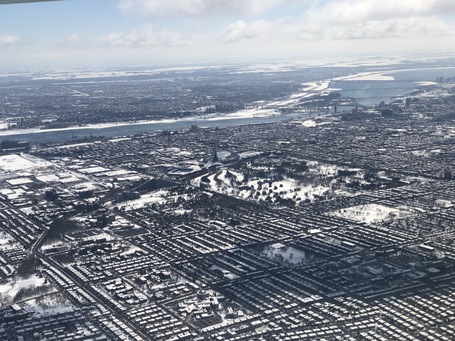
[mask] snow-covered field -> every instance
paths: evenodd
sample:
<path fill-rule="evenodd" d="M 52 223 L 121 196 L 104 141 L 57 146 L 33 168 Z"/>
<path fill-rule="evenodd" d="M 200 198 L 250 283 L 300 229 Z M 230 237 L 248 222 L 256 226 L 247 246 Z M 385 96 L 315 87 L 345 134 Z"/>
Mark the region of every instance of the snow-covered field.
<path fill-rule="evenodd" d="M 166 203 L 166 199 L 164 197 L 165 194 L 167 194 L 167 191 L 158 191 L 151 194 L 148 194 L 141 196 L 141 198 L 124 202 L 121 203 L 116 205 L 118 207 L 125 210 L 125 211 L 129 211 L 137 209 L 153 204 L 164 204 Z"/>
<path fill-rule="evenodd" d="M 39 297 L 28 300 L 24 302 L 26 307 L 30 307 L 29 308 L 42 316 L 58 314 L 73 311 L 74 309 L 71 304 L 62 294 L 58 293 L 53 294 Z"/>
<path fill-rule="evenodd" d="M 19 279 L 13 280 L 6 284 L 0 285 L 0 306 L 3 304 L 11 304 L 14 302 L 20 302 L 19 305 L 42 316 L 45 315 L 52 315 L 71 311 L 75 309 L 68 300 L 60 293 L 55 291 L 55 289 L 51 285 L 47 284 L 45 278 L 41 278 L 35 275 L 33 275 L 26 279 Z M 17 295 L 23 296 L 18 300 Z M 25 289 L 26 293 L 19 293 Z"/>
<path fill-rule="evenodd" d="M 308 262 L 308 258 L 305 252 L 301 251 L 289 246 L 287 246 L 281 243 L 275 243 L 265 248 L 261 254 L 263 256 L 271 260 L 276 261 L 280 263 L 296 265 L 299 264 L 305 264 Z"/>
<path fill-rule="evenodd" d="M 408 216 L 411 214 L 410 210 L 404 207 L 402 208 L 392 208 L 384 205 L 374 204 L 369 204 L 365 205 L 354 206 L 336 211 L 331 213 L 336 216 L 370 224 L 379 223 L 383 221 L 390 220 L 394 218 L 400 218 Z"/>
<path fill-rule="evenodd" d="M 7 172 L 14 172 L 35 169 L 48 167 L 53 165 L 49 162 L 29 155 L 22 154 L 20 155 L 14 154 L 10 154 L 8 155 L 4 155 L 0 156 L 0 171 Z"/>
<path fill-rule="evenodd" d="M 250 187 L 253 186 L 255 193 L 260 193 L 258 197 L 259 199 L 264 200 L 270 195 L 278 195 L 284 199 L 293 199 L 298 201 L 307 199 L 314 200 L 315 196 L 323 195 L 325 192 L 329 191 L 329 187 L 308 185 L 304 186 L 299 185 L 299 183 L 292 179 L 286 178 L 282 180 L 274 181 L 271 183 L 258 180 L 249 181 L 246 185 Z M 252 190 L 248 191 L 243 191 L 239 193 L 242 198 L 247 198 L 252 196 Z"/>
<path fill-rule="evenodd" d="M 152 192 L 144 195 L 137 199 L 126 201 L 116 204 L 115 203 L 115 207 L 127 211 L 135 210 L 147 206 L 154 204 L 159 205 L 163 205 L 167 203 L 175 203 L 179 198 L 183 198 L 185 200 L 190 199 L 190 196 L 186 194 L 182 195 L 173 194 L 171 191 L 164 189 Z M 175 214 L 183 214 L 190 211 L 182 210 L 177 210 Z"/>
<path fill-rule="evenodd" d="M 9 282 L 5 284 L 0 284 L 0 293 L 1 301 L 5 301 L 12 300 L 21 289 L 28 289 L 35 288 L 41 286 L 45 284 L 45 279 L 41 278 L 36 275 L 33 275 L 26 279 L 20 279 L 18 278 Z"/>
<path fill-rule="evenodd" d="M 307 200 L 313 201 L 316 196 L 320 196 L 329 191 L 329 187 L 318 185 L 302 185 L 296 180 L 289 178 L 285 178 L 281 180 L 255 179 L 244 181 L 244 175 L 238 172 L 232 170 L 223 169 L 219 173 L 208 176 L 209 182 L 203 181 L 203 176 L 193 180 L 193 185 L 198 186 L 205 184 L 210 190 L 222 193 L 233 195 L 244 199 L 265 200 L 270 197 L 273 203 L 279 197 L 282 199 L 291 199 L 296 201 Z"/>

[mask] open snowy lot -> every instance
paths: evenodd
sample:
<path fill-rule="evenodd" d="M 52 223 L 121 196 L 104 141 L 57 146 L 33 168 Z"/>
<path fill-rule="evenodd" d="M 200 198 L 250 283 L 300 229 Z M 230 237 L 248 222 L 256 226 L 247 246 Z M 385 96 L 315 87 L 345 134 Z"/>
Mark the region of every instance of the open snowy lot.
<path fill-rule="evenodd" d="M 20 154 L 22 155 L 12 154 L 4 155 L 0 156 L 0 171 L 7 172 L 14 172 L 42 168 L 48 167 L 52 165 L 50 162 L 28 155 Z"/>
<path fill-rule="evenodd" d="M 379 223 L 383 221 L 390 220 L 396 218 L 402 218 L 411 215 L 411 211 L 405 207 L 399 208 L 392 208 L 384 205 L 374 204 L 369 204 L 365 205 L 354 206 L 331 213 L 336 216 L 361 222 L 370 224 Z"/>
<path fill-rule="evenodd" d="M 260 255 L 278 263 L 291 265 L 306 264 L 311 259 L 306 255 L 304 251 L 299 250 L 293 247 L 285 245 L 281 243 L 275 243 L 264 248 Z"/>
<path fill-rule="evenodd" d="M 13 299 L 18 293 L 22 289 L 33 289 L 41 286 L 45 284 L 45 278 L 36 276 L 37 275 L 33 275 L 28 278 L 24 279 L 19 278 L 12 280 L 5 284 L 0 284 L 0 293 L 1 301 L 9 301 Z"/>

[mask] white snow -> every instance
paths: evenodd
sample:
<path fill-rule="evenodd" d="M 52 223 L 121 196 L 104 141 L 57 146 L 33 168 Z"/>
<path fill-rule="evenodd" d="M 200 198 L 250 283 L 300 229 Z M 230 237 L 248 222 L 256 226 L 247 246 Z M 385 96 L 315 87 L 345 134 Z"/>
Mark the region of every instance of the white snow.
<path fill-rule="evenodd" d="M 172 211 L 174 212 L 173 213 L 177 215 L 179 215 L 188 214 L 192 212 L 192 210 L 184 209 L 176 209 Z"/>
<path fill-rule="evenodd" d="M 39 287 L 45 283 L 45 279 L 41 278 L 36 275 L 33 275 L 26 279 L 17 279 L 13 280 L 8 283 L 0 285 L 0 295 L 8 297 L 11 299 L 18 293 L 20 289 L 24 288 L 28 288 Z"/>
<path fill-rule="evenodd" d="M 67 183 L 76 182 L 80 180 L 80 179 L 74 176 L 70 176 L 66 178 L 61 178 L 60 181 L 62 183 Z"/>
<path fill-rule="evenodd" d="M 12 250 L 13 249 L 18 249 L 22 248 L 20 244 L 16 241 L 15 240 L 12 236 L 7 233 L 0 230 L 0 251 Z"/>
<path fill-rule="evenodd" d="M 0 156 L 0 171 L 10 172 L 14 172 L 33 169 L 39 168 L 48 167 L 52 164 L 44 160 L 27 155 L 23 154 L 19 155 L 15 154 L 10 154 L 8 155 L 4 155 Z"/>
<path fill-rule="evenodd" d="M 116 207 L 123 208 L 127 211 L 138 209 L 151 204 L 166 204 L 166 196 L 170 193 L 165 190 L 159 190 L 151 194 L 147 194 L 142 196 L 138 199 L 128 201 L 117 204 L 116 203 Z"/>
<path fill-rule="evenodd" d="M 338 174 L 338 172 L 341 168 L 338 167 L 334 165 L 324 164 L 320 164 L 316 163 L 315 166 L 316 166 L 314 170 L 312 169 L 310 170 L 319 174 L 327 176 L 333 176 Z"/>
<path fill-rule="evenodd" d="M 440 84 L 435 82 L 429 81 L 420 81 L 422 82 L 417 82 L 417 84 L 421 86 L 426 86 L 436 85 Z"/>
<path fill-rule="evenodd" d="M 1 188 L 0 190 L 0 194 L 5 195 L 5 196 L 10 195 L 15 193 L 14 191 L 8 188 Z"/>
<path fill-rule="evenodd" d="M 28 178 L 14 178 L 16 179 L 12 179 L 6 180 L 6 182 L 13 186 L 22 185 L 26 184 L 33 183 L 33 180 L 32 180 Z"/>
<path fill-rule="evenodd" d="M 328 89 L 330 84 L 330 81 L 326 80 L 327 81 L 318 82 L 314 82 L 304 83 L 303 85 L 307 86 L 308 87 L 304 89 L 307 91 L 320 92 Z"/>
<path fill-rule="evenodd" d="M 344 80 L 361 81 L 392 81 L 396 79 L 393 76 L 387 75 L 382 71 L 380 72 L 362 72 L 357 74 L 346 76 L 345 76 L 334 78 L 334 80 L 341 80 L 346 81 Z"/>
<path fill-rule="evenodd" d="M 258 156 L 262 154 L 262 152 L 252 151 L 248 151 L 244 152 L 237 154 L 239 155 L 241 159 L 253 157 Z"/>
<path fill-rule="evenodd" d="M 137 252 L 145 252 L 142 249 L 136 246 L 129 246 L 131 247 L 127 250 L 123 251 L 120 255 L 124 256 L 131 255 Z"/>
<path fill-rule="evenodd" d="M 308 98 L 317 94 L 322 94 L 327 93 L 334 90 L 332 88 L 329 92 L 330 81 L 328 80 L 318 82 L 312 82 L 301 84 L 305 87 L 300 92 L 290 95 L 289 97 L 282 100 L 274 101 L 267 103 L 262 104 L 265 107 L 280 107 L 293 105 L 299 103 L 300 100 L 304 98 Z"/>
<path fill-rule="evenodd" d="M 105 168 L 100 166 L 93 166 L 95 167 L 91 167 L 83 169 L 79 169 L 80 172 L 90 174 L 104 172 L 109 170 Z"/>
<path fill-rule="evenodd" d="M 36 176 L 36 179 L 42 182 L 55 182 L 59 181 L 59 177 L 57 175 L 53 174 L 48 174 L 44 175 Z"/>
<path fill-rule="evenodd" d="M 92 182 L 86 182 L 82 183 L 79 183 L 71 187 L 75 190 L 82 191 L 94 190 L 98 188 L 98 185 Z"/>
<path fill-rule="evenodd" d="M 66 305 L 62 304 L 62 300 L 61 296 L 57 296 L 61 298 L 57 299 L 51 296 L 45 296 L 28 300 L 24 302 L 26 306 L 31 308 L 34 311 L 42 316 L 59 314 L 73 311 L 74 309 L 68 301 L 64 300 Z"/>
<path fill-rule="evenodd" d="M 354 206 L 336 211 L 332 213 L 333 215 L 353 220 L 370 224 L 378 223 L 383 221 L 392 219 L 395 217 L 403 217 L 408 216 L 412 213 L 408 209 L 404 207 L 398 208 L 392 208 L 384 205 L 374 204 L 368 204 L 362 205 Z"/>
<path fill-rule="evenodd" d="M 31 206 L 33 207 L 24 207 L 20 208 L 20 211 L 27 215 L 35 213 L 34 212 L 34 208 L 36 208 L 36 206 Z"/>
<path fill-rule="evenodd" d="M 313 120 L 307 120 L 302 122 L 302 126 L 309 127 L 316 127 L 317 125 L 317 123 Z"/>
<path fill-rule="evenodd" d="M 185 150 L 178 148 L 174 147 L 172 148 L 167 148 L 162 150 L 163 153 L 170 154 L 179 155 L 183 156 L 192 157 L 193 155 L 193 153 L 191 151 Z"/>
<path fill-rule="evenodd" d="M 99 232 L 101 233 L 87 237 L 82 238 L 85 240 L 100 240 L 104 239 L 108 241 L 114 240 L 116 238 L 106 232 Z"/>
<path fill-rule="evenodd" d="M 307 259 L 306 253 L 295 248 L 287 246 L 281 243 L 275 243 L 265 248 L 261 255 L 280 263 L 288 263 L 293 265 L 298 264 L 302 264 L 306 263 Z"/>
<path fill-rule="evenodd" d="M 99 141 L 96 141 L 92 142 L 84 142 L 71 144 L 63 145 L 64 146 L 59 146 L 58 149 L 67 149 L 75 147 L 79 147 L 91 145 L 98 143 L 100 143 Z"/>
<path fill-rule="evenodd" d="M 254 179 L 244 182 L 244 175 L 232 170 L 223 169 L 217 176 L 214 174 L 208 176 L 210 183 L 205 183 L 211 190 L 222 193 L 226 193 L 232 195 L 245 199 L 264 200 L 268 197 L 273 197 L 272 202 L 275 201 L 274 197 L 278 195 L 283 199 L 291 199 L 297 201 L 309 199 L 311 202 L 317 196 L 322 196 L 331 189 L 321 185 L 303 185 L 294 179 L 288 178 L 281 180 Z M 202 176 L 192 181 L 193 185 L 200 186 Z M 228 170 L 231 175 L 229 178 L 227 175 Z"/>
<path fill-rule="evenodd" d="M 220 114 L 215 114 L 211 116 L 208 116 L 207 120 L 222 120 L 240 118 L 266 117 L 270 117 L 275 116 L 280 114 L 279 112 L 273 109 L 263 109 L 253 108 L 255 109 L 250 109 L 240 110 L 236 112 L 233 113 L 220 116 Z"/>
<path fill-rule="evenodd" d="M 121 175 L 125 175 L 135 173 L 135 172 L 122 169 L 118 169 L 118 170 L 109 171 L 104 173 L 104 175 L 111 177 L 115 177 Z"/>
<path fill-rule="evenodd" d="M 13 200 L 18 198 L 26 192 L 24 189 L 20 188 L 17 188 L 13 190 L 7 189 L 2 189 L 1 188 L 0 193 L 6 196 L 9 200 Z"/>

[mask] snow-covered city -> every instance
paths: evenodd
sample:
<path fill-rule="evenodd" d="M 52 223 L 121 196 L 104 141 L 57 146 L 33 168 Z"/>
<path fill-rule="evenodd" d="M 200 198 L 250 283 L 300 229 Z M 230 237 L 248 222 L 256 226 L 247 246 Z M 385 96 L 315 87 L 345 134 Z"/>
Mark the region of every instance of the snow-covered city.
<path fill-rule="evenodd" d="M 377 106 L 363 106 L 352 97 L 343 96 L 327 82 L 301 84 L 302 89 L 284 99 L 261 101 L 261 110 L 274 110 L 274 121 L 244 122 L 204 127 L 191 120 L 189 127 L 137 132 L 128 136 L 78 136 L 78 127 L 48 132 L 71 132 L 70 139 L 44 143 L 14 141 L 20 127 L 5 129 L 0 158 L 0 268 L 1 282 L 0 335 L 2 339 L 65 339 L 240 340 L 389 339 L 393 334 L 409 340 L 450 340 L 455 329 L 454 293 L 455 253 L 452 243 L 454 229 L 453 138 L 453 83 L 428 82 Z M 370 72 L 337 80 L 358 85 L 372 81 Z M 233 109 L 226 117 L 243 119 L 253 111 Z"/>
<path fill-rule="evenodd" d="M 454 5 L 448 0 L 333 0 L 311 1 L 285 0 L 112 0 L 0 0 L 0 340 L 10 341 L 161 341 L 283 341 L 287 340 L 344 341 L 368 340 L 455 341 L 455 94 Z"/>

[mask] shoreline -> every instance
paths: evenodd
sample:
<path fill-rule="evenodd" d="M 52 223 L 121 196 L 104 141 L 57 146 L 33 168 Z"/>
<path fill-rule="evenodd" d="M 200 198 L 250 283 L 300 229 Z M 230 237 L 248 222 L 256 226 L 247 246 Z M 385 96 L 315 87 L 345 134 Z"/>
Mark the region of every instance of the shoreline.
<path fill-rule="evenodd" d="M 220 114 L 214 114 L 174 119 L 149 120 L 125 122 L 113 122 L 107 123 L 89 124 L 82 126 L 73 126 L 62 128 L 56 128 L 44 129 L 39 127 L 22 129 L 0 130 L 0 137 L 30 134 L 37 134 L 51 132 L 59 132 L 83 130 L 96 130 L 120 127 L 144 125 L 169 124 L 205 121 L 220 121 L 236 119 L 244 119 L 265 118 L 283 115 L 274 109 L 247 109 L 224 115 Z"/>

